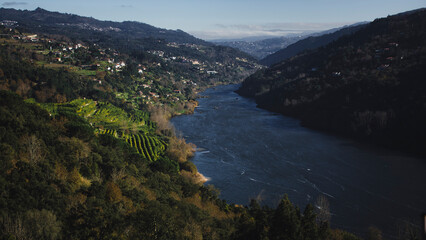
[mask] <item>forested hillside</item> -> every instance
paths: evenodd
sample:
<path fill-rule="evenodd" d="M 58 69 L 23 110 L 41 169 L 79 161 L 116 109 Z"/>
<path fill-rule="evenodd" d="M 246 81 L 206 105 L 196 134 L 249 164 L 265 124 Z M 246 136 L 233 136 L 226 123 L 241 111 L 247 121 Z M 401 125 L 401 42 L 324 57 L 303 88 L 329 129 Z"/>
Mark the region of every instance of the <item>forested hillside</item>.
<path fill-rule="evenodd" d="M 87 46 L 96 45 L 104 49 L 111 49 L 127 55 L 139 62 L 156 57 L 156 63 L 160 63 L 163 68 L 173 69 L 183 75 L 198 80 L 197 84 L 225 82 L 238 82 L 259 68 L 254 58 L 247 54 L 229 47 L 217 46 L 194 37 L 180 30 L 169 30 L 157 28 L 144 23 L 134 22 L 121 22 L 101 21 L 91 18 L 49 11 L 39 8 L 33 11 L 0 8 L 0 20 L 4 25 L 24 33 L 37 34 L 41 37 L 54 38 L 62 35 L 62 40 L 75 44 L 83 44 Z"/>
<path fill-rule="evenodd" d="M 313 49 L 327 44 L 337 39 L 342 36 L 356 31 L 359 25 L 362 25 L 366 23 L 355 23 L 357 24 L 330 29 L 324 31 L 316 32 L 309 31 L 296 34 L 295 33 L 280 37 L 267 38 L 262 40 L 256 40 L 244 39 L 228 41 L 223 40 L 212 41 L 218 45 L 227 46 L 235 48 L 247 53 L 257 58 L 262 65 L 269 66 L 284 60 L 305 50 Z"/>
<path fill-rule="evenodd" d="M 334 41 L 343 36 L 352 34 L 362 28 L 366 24 L 355 24 L 357 25 L 348 26 L 334 32 L 329 33 L 325 33 L 321 35 L 317 36 L 312 36 L 302 39 L 283 48 L 263 58 L 259 61 L 262 65 L 270 66 L 290 58 L 304 51 L 310 50 L 324 46 Z"/>
<path fill-rule="evenodd" d="M 0 20 L 8 20 L 17 21 L 19 26 L 31 30 L 38 30 L 31 32 L 40 33 L 45 33 L 60 34 L 67 33 L 67 37 L 82 38 L 89 38 L 91 33 L 98 32 L 98 34 L 105 33 L 105 36 L 117 36 L 117 38 L 124 38 L 129 39 L 142 38 L 163 39 L 170 42 L 197 44 L 207 44 L 206 42 L 180 30 L 173 30 L 161 29 L 144 23 L 127 21 L 122 23 L 109 21 L 102 21 L 89 17 L 84 17 L 72 14 L 65 14 L 57 12 L 51 12 L 38 7 L 33 11 L 2 8 L 0 10 Z M 77 29 L 80 31 L 71 31 Z"/>
<path fill-rule="evenodd" d="M 426 70 L 426 10 L 421 9 L 410 12 L 375 20 L 352 35 L 343 37 L 327 46 L 303 53 L 264 70 L 259 71 L 245 80 L 238 92 L 242 95 L 255 98 L 259 106 L 301 119 L 303 125 L 354 137 L 390 147 L 396 148 L 425 156 L 426 132 L 425 122 L 426 118 L 425 78 Z"/>

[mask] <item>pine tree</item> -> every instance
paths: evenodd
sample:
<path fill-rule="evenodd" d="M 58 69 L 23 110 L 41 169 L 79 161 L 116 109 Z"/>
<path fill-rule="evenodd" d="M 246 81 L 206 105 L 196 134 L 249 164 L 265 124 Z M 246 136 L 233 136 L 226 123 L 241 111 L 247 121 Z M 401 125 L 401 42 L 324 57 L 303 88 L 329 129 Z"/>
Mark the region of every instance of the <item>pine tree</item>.
<path fill-rule="evenodd" d="M 295 208 L 286 194 L 278 206 L 274 213 L 271 224 L 270 235 L 271 240 L 275 239 L 300 240 L 300 219 Z"/>
<path fill-rule="evenodd" d="M 301 228 L 302 236 L 304 240 L 314 240 L 318 239 L 318 228 L 315 222 L 316 220 L 316 214 L 314 213 L 314 209 L 312 205 L 308 204 L 305 209 L 301 220 Z"/>

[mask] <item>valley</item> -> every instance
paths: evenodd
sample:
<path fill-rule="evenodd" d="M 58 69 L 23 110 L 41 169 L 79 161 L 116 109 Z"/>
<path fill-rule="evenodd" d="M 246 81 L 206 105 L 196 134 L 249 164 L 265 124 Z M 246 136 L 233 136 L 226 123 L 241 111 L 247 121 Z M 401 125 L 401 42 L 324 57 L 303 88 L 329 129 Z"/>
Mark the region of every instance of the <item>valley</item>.
<path fill-rule="evenodd" d="M 426 134 L 424 122 L 426 118 L 424 87 L 426 39 L 424 30 L 426 11 L 421 9 L 377 19 L 372 22 L 324 32 L 316 36 L 273 39 L 255 43 L 234 43 L 254 55 L 262 54 L 263 60 L 235 48 L 217 45 L 195 37 L 181 30 L 170 30 L 135 21 L 115 22 L 37 8 L 25 10 L 29 2 L 3 2 L 2 6 L 21 5 L 24 9 L 0 8 L 0 239 L 290 239 L 299 240 L 418 239 L 421 235 L 418 214 L 425 208 L 423 188 Z M 116 14 L 131 7 L 121 5 Z"/>
<path fill-rule="evenodd" d="M 300 119 L 304 126 L 347 136 L 374 144 L 425 156 L 426 130 L 421 122 L 425 121 L 424 75 L 425 63 L 424 52 L 425 48 L 424 31 L 420 31 L 425 21 L 426 14 L 425 9 L 375 20 L 350 36 L 345 36 L 323 47 L 310 51 L 304 52 L 271 67 L 257 72 L 245 80 L 238 91 L 241 95 L 255 98 L 260 107 Z"/>
<path fill-rule="evenodd" d="M 240 86 L 236 85 L 229 85 L 209 89 L 201 94 L 207 97 L 198 100 L 200 104 L 192 115 L 177 116 L 171 120 L 177 130 L 181 131 L 186 140 L 196 144 L 197 152 L 192 160 L 202 174 L 209 178 L 208 184 L 212 184 L 220 189 L 221 197 L 233 203 L 248 204 L 253 197 L 261 203 L 271 206 L 276 206 L 283 195 L 287 194 L 294 204 L 301 206 L 308 204 L 318 205 L 318 199 L 322 197 L 328 199 L 331 216 L 330 223 L 332 227 L 343 229 L 361 236 L 367 235 L 368 229 L 372 224 L 381 230 L 385 239 L 396 239 L 399 230 L 403 229 L 405 224 L 415 225 L 419 228 L 422 224 L 419 212 L 424 208 L 425 193 L 419 190 L 419 185 L 426 181 L 425 175 L 426 165 L 423 159 L 413 158 L 398 152 L 373 147 L 351 140 L 308 129 L 301 126 L 298 120 L 257 108 L 254 100 L 241 97 L 234 92 Z"/>

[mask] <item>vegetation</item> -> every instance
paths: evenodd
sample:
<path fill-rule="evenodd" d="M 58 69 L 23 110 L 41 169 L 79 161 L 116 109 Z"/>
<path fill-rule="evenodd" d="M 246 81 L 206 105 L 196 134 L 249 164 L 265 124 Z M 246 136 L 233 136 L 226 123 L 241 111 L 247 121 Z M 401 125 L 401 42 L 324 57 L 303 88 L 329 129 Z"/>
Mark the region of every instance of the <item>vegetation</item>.
<path fill-rule="evenodd" d="M 222 200 L 209 188 L 194 183 L 183 172 L 196 172 L 195 166 L 182 158 L 189 153 L 176 154 L 178 147 L 183 145 L 182 140 L 171 140 L 172 149 L 166 154 L 159 154 L 164 150 L 165 142 L 143 134 L 127 134 L 128 145 L 117 132 L 108 129 L 98 135 L 93 123 L 78 115 L 86 111 L 75 112 L 75 102 L 90 104 L 90 101 L 77 100 L 68 104 L 57 104 L 55 113 L 51 114 L 36 104 L 24 100 L 15 94 L 5 91 L 0 91 L 0 125 L 1 165 L 0 186 L 2 194 L 0 198 L 0 239 L 104 239 L 108 238 L 133 239 L 256 239 L 268 237 L 272 239 L 279 239 L 283 236 L 302 236 L 306 239 L 326 239 L 333 234 L 326 223 L 317 224 L 315 214 L 309 205 L 302 215 L 286 197 L 275 211 L 266 207 L 261 208 L 254 202 L 247 208 L 228 204 Z"/>
<path fill-rule="evenodd" d="M 320 32 L 295 34 L 281 37 L 277 37 L 260 40 L 254 40 L 250 41 L 249 39 L 230 41 L 223 42 L 215 41 L 215 44 L 232 47 L 247 53 L 259 59 L 259 64 L 260 63 L 266 66 L 270 66 L 296 55 L 306 50 L 318 48 L 338 39 L 339 37 L 353 33 L 361 28 L 361 22 L 353 25 L 340 28 L 336 28 Z"/>
<path fill-rule="evenodd" d="M 17 95 L 1 91 L 1 135 L 2 159 L 1 190 L 2 239 L 11 236 L 18 237 L 20 231 L 36 235 L 38 239 L 55 239 L 62 238 L 69 239 L 112 238 L 117 237 L 133 239 L 143 239 L 170 233 L 172 238 L 179 239 L 184 237 L 178 226 L 185 227 L 187 223 L 177 215 L 186 214 L 186 219 L 199 223 L 215 230 L 215 219 L 182 199 L 193 196 L 201 186 L 192 184 L 180 176 L 176 170 L 176 164 L 165 156 L 159 156 L 156 162 L 142 161 L 139 155 L 123 141 L 105 134 L 96 135 L 94 130 L 86 120 L 71 112 L 59 111 L 57 115 L 52 115 L 34 104 L 25 102 Z M 51 236 L 41 234 L 27 217 L 30 212 L 35 219 L 51 218 L 44 224 L 50 224 L 48 232 Z M 145 223 L 158 221 L 156 226 Z M 167 228 L 173 225 L 175 230 Z M 193 191 L 184 190 L 193 188 Z"/>
<path fill-rule="evenodd" d="M 51 37 L 62 35 L 61 39 L 67 39 L 75 44 L 82 43 L 91 46 L 95 44 L 104 49 L 113 49 L 141 62 L 151 62 L 160 63 L 158 70 L 177 74 L 176 81 L 191 80 L 200 85 L 240 81 L 258 68 L 255 59 L 242 52 L 229 47 L 217 46 L 194 37 L 180 30 L 169 30 L 156 28 L 146 24 L 135 22 L 121 22 L 100 21 L 95 19 L 68 14 L 47 11 L 39 8 L 33 11 L 25 11 L 0 8 L 0 20 L 8 20 L 17 21 L 21 30 L 25 32 L 47 35 Z M 87 65 L 90 61 L 90 55 L 80 54 L 80 64 Z M 210 74 L 206 71 L 215 71 L 217 74 Z M 86 72 L 89 76 L 95 72 Z"/>
<path fill-rule="evenodd" d="M 338 39 L 343 36 L 350 35 L 363 28 L 366 24 L 357 24 L 353 26 L 345 27 L 337 31 L 331 33 L 325 34 L 318 36 L 311 36 L 307 38 L 303 39 L 281 49 L 265 57 L 259 61 L 262 65 L 271 66 L 278 63 L 288 59 L 296 55 L 305 51 L 315 49 L 326 45 Z"/>
<path fill-rule="evenodd" d="M 0 239 L 283 239 L 358 239 L 351 234 L 329 228 L 328 219 L 317 216 L 312 206 L 308 205 L 302 213 L 286 196 L 276 209 L 261 207 L 255 200 L 247 207 L 231 204 L 219 198 L 217 189 L 200 183 L 196 166 L 188 160 L 195 148 L 177 136 L 168 121 L 171 116 L 191 112 L 195 106 L 194 92 L 204 86 L 218 84 L 221 77 L 237 79 L 258 67 L 234 50 L 202 44 L 181 31 L 165 38 L 178 41 L 173 43 L 160 39 L 155 39 L 158 29 L 138 23 L 110 23 L 71 15 L 47 12 L 41 9 L 30 11 L 0 9 L 1 18 L 19 19 L 21 28 L 1 28 L 0 56 Z M 193 63 L 183 62 L 189 56 L 207 59 L 203 66 L 216 66 L 224 72 L 215 76 L 200 71 Z M 170 56 L 159 55 L 158 48 L 166 54 L 182 53 L 182 62 L 169 63 Z M 23 33 L 30 28 L 43 35 L 33 40 Z M 152 39 L 140 39 L 130 36 L 129 32 L 138 36 L 149 32 Z M 127 45 L 122 43 L 123 35 L 129 36 Z M 140 45 L 151 49 L 141 50 Z M 187 38 L 193 42 L 184 44 Z M 177 50 L 167 52 L 170 47 Z"/>
<path fill-rule="evenodd" d="M 155 161 L 159 158 L 160 154 L 164 153 L 165 150 L 167 145 L 164 141 L 160 140 L 156 137 L 151 137 L 144 134 L 143 135 L 139 134 L 136 135 L 133 134 L 129 135 L 123 135 L 123 137 L 126 141 L 128 143 L 137 150 L 138 153 L 142 155 L 142 157 L 150 161 Z"/>
<path fill-rule="evenodd" d="M 245 80 L 238 92 L 245 96 L 254 97 L 259 106 L 301 119 L 302 125 L 341 134 L 389 147 L 425 156 L 426 130 L 424 123 L 426 119 L 425 82 L 423 81 L 426 67 L 425 48 L 426 44 L 424 26 L 426 22 L 426 11 L 422 9 L 415 11 L 375 20 L 352 35 L 345 36 L 327 46 L 297 55 L 268 69 L 259 71 Z"/>

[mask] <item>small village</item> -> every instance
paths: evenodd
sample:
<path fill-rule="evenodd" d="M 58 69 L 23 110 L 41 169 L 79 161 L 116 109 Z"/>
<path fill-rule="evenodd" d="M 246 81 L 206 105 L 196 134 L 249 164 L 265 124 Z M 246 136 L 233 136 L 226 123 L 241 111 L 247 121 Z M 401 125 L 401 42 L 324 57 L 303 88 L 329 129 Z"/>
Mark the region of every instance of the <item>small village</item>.
<path fill-rule="evenodd" d="M 136 107 L 147 105 L 161 105 L 165 103 L 181 103 L 187 101 L 190 93 L 201 87 L 200 81 L 209 81 L 213 85 L 237 69 L 239 71 L 246 71 L 236 67 L 236 62 L 245 65 L 249 69 L 257 69 L 257 65 L 252 66 L 246 58 L 237 57 L 227 62 L 207 60 L 204 56 L 209 54 L 209 47 L 196 44 L 169 42 L 164 49 L 147 50 L 146 52 L 155 57 L 144 61 L 139 61 L 112 48 L 104 48 L 96 44 L 90 44 L 79 41 L 73 41 L 59 36 L 39 35 L 32 33 L 22 33 L 18 31 L 19 22 L 4 19 L 0 24 L 3 28 L 0 37 L 3 44 L 12 44 L 19 45 L 33 52 L 30 61 L 35 64 L 48 68 L 64 69 L 77 74 L 83 78 L 96 84 L 98 89 L 102 91 L 111 91 L 115 93 L 117 98 L 122 99 Z M 134 83 L 128 86 L 116 87 L 114 78 L 130 77 Z M 121 29 L 95 29 L 90 25 L 77 26 L 83 29 L 89 28 L 96 31 L 117 31 Z M 182 66 L 189 71 L 183 72 L 175 72 L 171 69 Z M 194 49 L 199 54 L 193 55 L 184 54 L 186 50 L 194 53 Z"/>
<path fill-rule="evenodd" d="M 105 49 L 96 44 L 91 45 L 87 45 L 83 43 L 74 43 L 63 41 L 54 37 L 40 36 L 36 34 L 24 33 L 20 33 L 16 30 L 8 27 L 18 24 L 12 21 L 2 21 L 0 24 L 6 27 L 0 36 L 0 41 L 4 44 L 18 45 L 33 51 L 32 57 L 30 61 L 35 64 L 49 68 L 61 68 L 71 72 L 74 72 L 84 78 L 97 84 L 99 89 L 108 90 L 111 86 L 110 82 L 115 78 L 125 74 L 130 74 L 137 88 L 130 95 L 128 90 L 125 94 L 117 89 L 114 90 L 117 98 L 121 98 L 135 106 L 146 104 L 160 104 L 186 101 L 186 97 L 183 93 L 183 89 L 188 88 L 197 88 L 197 83 L 189 79 L 180 78 L 176 78 L 172 72 L 168 71 L 164 73 L 161 62 L 152 62 L 136 63 L 126 56 L 111 48 Z M 148 52 L 159 57 L 165 62 L 170 61 L 182 62 L 194 67 L 199 71 L 203 71 L 209 65 L 202 63 L 195 59 L 189 59 L 183 56 L 173 57 L 169 57 L 162 51 L 150 51 Z M 169 86 L 162 86 L 159 82 L 165 75 L 174 78 L 173 85 Z M 217 74 L 217 71 L 206 71 L 207 75 Z M 171 43 L 171 46 L 179 47 L 179 44 Z M 131 62 L 132 66 L 128 66 L 128 62 Z M 129 71 L 134 68 L 137 70 Z"/>

